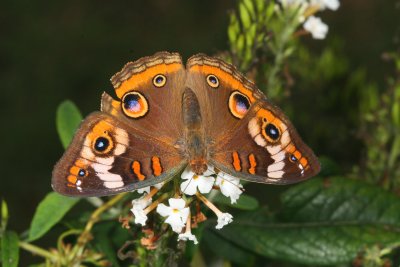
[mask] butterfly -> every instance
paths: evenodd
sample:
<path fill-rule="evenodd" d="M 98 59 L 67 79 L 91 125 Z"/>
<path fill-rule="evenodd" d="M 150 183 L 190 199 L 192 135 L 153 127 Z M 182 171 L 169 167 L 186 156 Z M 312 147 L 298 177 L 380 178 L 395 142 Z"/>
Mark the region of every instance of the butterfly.
<path fill-rule="evenodd" d="M 285 184 L 297 182 L 315 176 L 320 170 L 319 162 L 313 152 L 301 139 L 292 124 L 279 108 L 273 105 L 259 89 L 233 66 L 220 59 L 200 54 L 192 56 L 184 66 L 179 53 L 159 52 L 151 56 L 141 58 L 134 62 L 127 63 L 120 72 L 116 73 L 111 79 L 117 99 L 113 99 L 109 94 L 103 93 L 101 101 L 101 111 L 92 113 L 83 120 L 70 145 L 54 168 L 52 176 L 52 186 L 55 191 L 67 196 L 103 196 L 134 190 L 170 180 L 188 166 L 195 174 L 202 175 L 210 164 L 218 170 L 247 181 L 270 184 Z"/>

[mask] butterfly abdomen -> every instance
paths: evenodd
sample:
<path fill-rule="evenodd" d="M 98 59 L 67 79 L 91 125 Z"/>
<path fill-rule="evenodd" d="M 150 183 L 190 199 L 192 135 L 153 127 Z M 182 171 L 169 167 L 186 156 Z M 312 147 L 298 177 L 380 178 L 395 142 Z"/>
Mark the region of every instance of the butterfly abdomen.
<path fill-rule="evenodd" d="M 207 170 L 207 149 L 205 143 L 205 139 L 204 130 L 202 126 L 202 121 L 199 103 L 197 98 L 194 92 L 189 88 L 185 88 L 182 98 L 182 107 L 183 115 L 184 133 L 186 154 L 189 160 L 189 164 L 193 172 L 197 174 L 201 174 Z"/>

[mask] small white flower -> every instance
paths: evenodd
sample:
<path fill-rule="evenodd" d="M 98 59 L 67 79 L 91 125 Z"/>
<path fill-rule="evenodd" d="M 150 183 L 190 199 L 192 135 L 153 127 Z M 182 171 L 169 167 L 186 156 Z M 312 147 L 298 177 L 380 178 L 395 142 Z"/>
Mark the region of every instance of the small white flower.
<path fill-rule="evenodd" d="M 201 175 L 198 175 L 191 171 L 189 165 L 182 174 L 181 178 L 186 181 L 182 182 L 180 187 L 182 192 L 186 194 L 187 195 L 195 195 L 198 189 L 200 193 L 204 194 L 209 193 L 212 189 L 215 179 L 212 175 L 215 174 L 212 167 L 208 166 L 210 167 Z"/>
<path fill-rule="evenodd" d="M 217 177 L 216 182 L 215 184 L 220 187 L 220 189 L 221 193 L 227 197 L 230 197 L 231 201 L 232 204 L 236 203 L 242 193 L 241 187 L 242 189 L 243 187 L 240 183 L 240 179 L 227 174 L 222 172 L 220 172 Z"/>
<path fill-rule="evenodd" d="M 320 20 L 322 19 L 312 16 L 310 16 L 306 21 L 303 26 L 306 31 L 310 32 L 313 38 L 316 39 L 323 39 L 325 38 L 328 31 L 328 26 L 324 23 Z"/>
<path fill-rule="evenodd" d="M 216 229 L 221 229 L 226 225 L 232 222 L 233 220 L 233 216 L 231 214 L 227 213 L 219 213 L 221 214 L 217 214 L 218 218 L 217 220 L 218 224 L 217 223 Z"/>
<path fill-rule="evenodd" d="M 141 224 L 143 227 L 146 223 L 147 219 L 147 213 L 143 210 L 146 208 L 152 203 L 152 199 L 147 197 L 141 197 L 141 198 L 133 200 L 132 203 L 133 207 L 132 207 L 131 211 L 134 215 L 136 224 Z"/>
<path fill-rule="evenodd" d="M 320 10 L 325 10 L 326 8 L 334 11 L 338 9 L 340 7 L 340 3 L 339 0 L 311 0 L 310 4 L 319 6 Z"/>
<path fill-rule="evenodd" d="M 178 241 L 182 240 L 185 241 L 189 240 L 194 242 L 194 244 L 198 244 L 198 241 L 195 235 L 194 235 L 190 232 L 184 232 L 186 233 L 179 234 L 178 239 Z"/>
<path fill-rule="evenodd" d="M 189 215 L 189 208 L 184 206 L 186 205 L 185 201 L 181 198 L 171 198 L 167 201 L 169 202 L 169 207 L 163 204 L 162 203 L 157 206 L 157 211 L 161 216 L 166 217 L 165 223 L 166 223 L 170 224 L 174 232 L 181 233 L 183 227 L 184 227 Z"/>

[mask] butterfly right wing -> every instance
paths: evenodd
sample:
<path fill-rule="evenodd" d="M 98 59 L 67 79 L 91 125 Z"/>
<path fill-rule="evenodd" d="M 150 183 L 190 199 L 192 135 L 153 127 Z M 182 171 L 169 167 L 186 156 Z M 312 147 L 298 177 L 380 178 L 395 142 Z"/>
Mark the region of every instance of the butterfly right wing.
<path fill-rule="evenodd" d="M 176 148 L 132 127 L 128 124 L 119 120 L 115 117 L 103 112 L 95 112 L 88 116 L 82 123 L 71 144 L 53 170 L 52 185 L 54 190 L 64 195 L 73 196 L 98 196 L 111 195 L 144 187 L 165 181 L 171 178 L 187 165 L 186 161 Z"/>

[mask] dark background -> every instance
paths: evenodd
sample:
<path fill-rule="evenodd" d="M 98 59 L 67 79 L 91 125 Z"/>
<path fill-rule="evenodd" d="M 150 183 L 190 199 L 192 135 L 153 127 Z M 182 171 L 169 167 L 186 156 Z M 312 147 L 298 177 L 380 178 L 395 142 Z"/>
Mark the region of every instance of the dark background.
<path fill-rule="evenodd" d="M 228 48 L 227 36 L 228 12 L 236 6 L 236 1 L 183 1 L 169 0 L 147 1 L 27 1 L 2 1 L 0 11 L 0 36 L 1 140 L 1 174 L 0 197 L 6 199 L 9 205 L 11 227 L 18 232 L 27 230 L 37 204 L 51 189 L 50 182 L 53 165 L 62 155 L 63 149 L 56 133 L 55 114 L 58 104 L 65 99 L 72 99 L 85 115 L 99 108 L 101 91 L 113 92 L 109 78 L 127 62 L 163 50 L 180 52 L 184 59 L 195 53 L 203 52 L 211 55 Z M 381 53 L 395 49 L 400 23 L 399 1 L 349 0 L 341 2 L 341 7 L 337 12 L 327 11 L 317 14 L 330 26 L 328 38 L 322 41 L 304 38 L 312 48 L 317 50 L 328 44 L 332 38 L 338 37 L 344 40 L 344 52 L 353 68 L 365 66 L 369 79 L 383 84 L 387 65 L 381 61 Z M 319 155 L 328 155 L 341 164 L 342 155 L 347 155 L 346 146 L 339 147 L 333 152 L 309 143 Z M 304 129 L 299 128 L 300 133 L 307 139 Z M 336 114 L 325 114 L 330 118 Z"/>

